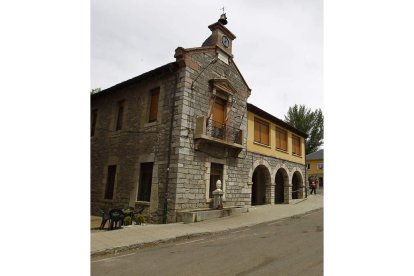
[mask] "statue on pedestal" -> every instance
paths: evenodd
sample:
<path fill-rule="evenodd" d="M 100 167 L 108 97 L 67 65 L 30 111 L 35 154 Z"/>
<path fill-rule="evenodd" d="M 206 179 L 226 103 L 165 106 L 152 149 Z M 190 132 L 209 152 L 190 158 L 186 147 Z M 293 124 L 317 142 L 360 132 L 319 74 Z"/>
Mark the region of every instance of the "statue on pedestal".
<path fill-rule="evenodd" d="M 222 185 L 222 182 L 219 180 L 217 180 L 216 185 L 216 190 L 215 190 L 212 192 L 213 196 L 213 209 L 223 209 L 222 197 L 224 193 L 221 189 Z"/>

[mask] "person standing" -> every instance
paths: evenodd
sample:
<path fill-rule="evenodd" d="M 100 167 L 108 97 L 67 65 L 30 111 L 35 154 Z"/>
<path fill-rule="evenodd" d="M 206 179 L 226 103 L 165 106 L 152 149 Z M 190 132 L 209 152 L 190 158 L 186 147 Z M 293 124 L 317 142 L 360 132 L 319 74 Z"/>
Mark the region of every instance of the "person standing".
<path fill-rule="evenodd" d="M 316 196 L 316 184 L 315 180 L 313 180 L 310 186 L 311 192 L 310 190 L 310 194 L 312 194 L 312 191 Z"/>

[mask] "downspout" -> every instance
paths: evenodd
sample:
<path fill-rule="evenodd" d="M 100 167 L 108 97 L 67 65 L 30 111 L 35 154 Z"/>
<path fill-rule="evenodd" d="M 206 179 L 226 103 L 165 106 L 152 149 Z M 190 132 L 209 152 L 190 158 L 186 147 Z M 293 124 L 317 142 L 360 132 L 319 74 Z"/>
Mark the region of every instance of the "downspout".
<path fill-rule="evenodd" d="M 172 98 L 171 111 L 170 127 L 169 134 L 168 146 L 167 161 L 166 183 L 165 186 L 164 203 L 163 214 L 163 223 L 167 225 L 168 205 L 168 196 L 169 176 L 171 159 L 172 139 L 173 129 L 174 117 L 175 101 L 177 89 L 178 77 L 178 71 L 175 75 L 174 89 Z"/>
<path fill-rule="evenodd" d="M 307 162 L 306 155 L 307 157 L 306 150 L 306 140 L 307 138 L 304 139 L 305 151 L 305 196 L 307 199 L 308 191 L 308 187 L 309 185 L 307 177 Z"/>
<path fill-rule="evenodd" d="M 305 142 L 305 198 L 307 198 L 308 187 L 307 172 L 307 167 L 306 152 L 306 140 Z"/>

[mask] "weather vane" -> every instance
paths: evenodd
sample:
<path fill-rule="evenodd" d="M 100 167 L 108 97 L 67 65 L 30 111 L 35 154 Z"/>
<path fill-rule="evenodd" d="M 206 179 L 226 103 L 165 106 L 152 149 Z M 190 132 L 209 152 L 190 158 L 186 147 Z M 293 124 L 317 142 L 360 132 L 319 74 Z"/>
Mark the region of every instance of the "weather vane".
<path fill-rule="evenodd" d="M 222 10 L 223 13 L 221 15 L 219 20 L 217 21 L 223 24 L 224 25 L 228 24 L 227 23 L 227 18 L 225 13 L 224 12 L 224 6 L 219 10 Z"/>

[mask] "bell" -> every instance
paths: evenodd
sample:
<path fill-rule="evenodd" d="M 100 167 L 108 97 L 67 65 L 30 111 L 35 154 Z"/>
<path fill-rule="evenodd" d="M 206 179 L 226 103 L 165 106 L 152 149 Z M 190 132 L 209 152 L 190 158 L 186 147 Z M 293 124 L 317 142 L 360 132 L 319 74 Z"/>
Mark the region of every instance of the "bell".
<path fill-rule="evenodd" d="M 221 13 L 220 19 L 217 21 L 224 25 L 228 24 L 227 23 L 227 18 L 225 13 L 223 13 L 222 15 Z"/>

